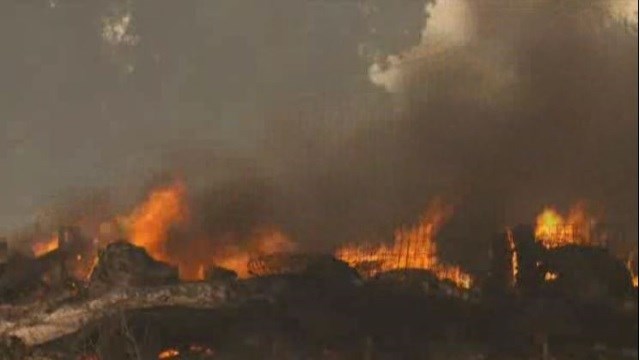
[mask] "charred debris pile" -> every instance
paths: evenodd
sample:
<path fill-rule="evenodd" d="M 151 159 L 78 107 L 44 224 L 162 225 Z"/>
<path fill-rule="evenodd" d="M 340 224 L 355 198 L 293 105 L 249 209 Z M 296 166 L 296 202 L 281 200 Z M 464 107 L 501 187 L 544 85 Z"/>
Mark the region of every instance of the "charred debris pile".
<path fill-rule="evenodd" d="M 373 272 L 370 257 L 363 263 L 346 262 L 327 254 L 280 253 L 251 258 L 247 266 L 251 276 L 240 279 L 234 271 L 215 265 L 205 269 L 201 281 L 181 281 L 177 268 L 153 259 L 143 248 L 122 240 L 107 244 L 92 261 L 89 275 L 81 279 L 77 274 L 87 241 L 76 228 L 60 229 L 58 247 L 36 258 L 10 252 L 5 242 L 0 247 L 0 359 L 435 359 L 515 359 L 546 358 L 637 358 L 638 293 L 627 267 L 603 247 L 571 244 L 547 247 L 537 240 L 533 227 L 520 226 L 496 236 L 491 249 L 491 269 L 468 286 L 437 274 L 442 268 L 411 267 L 411 263 Z"/>

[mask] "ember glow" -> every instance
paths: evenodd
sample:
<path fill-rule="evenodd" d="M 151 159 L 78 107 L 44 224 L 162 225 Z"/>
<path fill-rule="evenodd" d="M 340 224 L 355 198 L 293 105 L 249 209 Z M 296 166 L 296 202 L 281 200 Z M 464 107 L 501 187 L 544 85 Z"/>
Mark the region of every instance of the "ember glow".
<path fill-rule="evenodd" d="M 451 208 L 434 203 L 425 213 L 417 225 L 410 227 L 403 227 L 394 232 L 394 244 L 373 246 L 369 245 L 352 244 L 341 247 L 335 253 L 336 257 L 359 269 L 366 269 L 363 275 L 372 276 L 381 272 L 399 269 L 424 269 L 433 272 L 439 279 L 452 281 L 458 286 L 464 288 L 471 288 L 472 278 L 458 267 L 441 263 L 438 258 L 435 237 L 436 233 L 451 214 Z"/>
<path fill-rule="evenodd" d="M 553 272 L 548 271 L 548 272 L 545 273 L 544 279 L 546 282 L 550 282 L 554 281 L 558 278 L 558 274 Z"/>
<path fill-rule="evenodd" d="M 34 256 L 39 257 L 57 249 L 58 249 L 59 245 L 59 240 L 56 234 L 49 239 L 45 241 L 39 242 L 34 243 L 31 248 Z"/>
<path fill-rule="evenodd" d="M 166 349 L 168 350 L 164 350 L 158 354 L 158 359 L 172 359 L 177 358 L 180 354 L 178 350 L 174 349 Z"/>
<path fill-rule="evenodd" d="M 558 211 L 551 207 L 547 207 L 537 216 L 535 234 L 536 238 L 545 248 L 549 249 L 569 245 L 575 245 L 590 246 L 597 245 L 595 241 L 591 237 L 590 231 L 595 220 L 587 214 L 584 204 L 580 203 L 571 208 L 566 216 L 562 216 Z"/>
<path fill-rule="evenodd" d="M 518 266 L 518 256 L 512 231 L 509 228 L 507 231 L 507 236 L 511 253 L 511 262 L 512 286 L 515 286 L 517 284 Z"/>

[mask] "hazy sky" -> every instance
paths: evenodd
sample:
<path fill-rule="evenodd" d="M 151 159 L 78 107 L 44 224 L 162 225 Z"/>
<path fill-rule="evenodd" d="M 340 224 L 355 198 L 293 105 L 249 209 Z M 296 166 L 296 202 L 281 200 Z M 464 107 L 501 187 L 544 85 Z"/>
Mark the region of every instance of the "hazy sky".
<path fill-rule="evenodd" d="M 107 189 L 115 206 L 131 204 L 157 175 L 180 174 L 198 191 L 220 194 L 228 187 L 262 200 L 256 221 L 274 221 L 309 244 L 334 243 L 377 229 L 387 230 L 416 216 L 433 196 L 448 195 L 460 204 L 455 225 L 489 231 L 507 222 L 528 220 L 545 204 L 554 203 L 563 208 L 580 199 L 590 200 L 611 219 L 637 231 L 637 21 L 632 2 L 625 0 L 562 1 L 540 0 L 441 0 L 433 4 L 415 0 L 283 0 L 271 1 L 147 0 L 43 1 L 4 1 L 0 6 L 0 38 L 4 45 L 0 59 L 0 229 L 7 231 L 33 221 L 33 216 L 52 203 L 62 203 Z M 203 196 L 224 209 L 228 198 Z M 470 246 L 482 250 L 482 240 Z"/>

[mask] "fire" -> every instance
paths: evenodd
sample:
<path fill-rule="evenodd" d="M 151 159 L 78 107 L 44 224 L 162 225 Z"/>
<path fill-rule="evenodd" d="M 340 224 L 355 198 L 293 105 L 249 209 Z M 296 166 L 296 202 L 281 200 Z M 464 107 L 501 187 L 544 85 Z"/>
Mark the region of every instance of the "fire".
<path fill-rule="evenodd" d="M 226 268 L 235 271 L 240 278 L 245 278 L 250 276 L 247 265 L 250 259 L 255 256 L 268 255 L 285 252 L 290 252 L 296 249 L 295 243 L 290 240 L 286 235 L 277 229 L 268 227 L 254 231 L 248 244 L 242 247 L 234 246 L 230 246 L 220 249 L 220 253 L 213 257 L 212 264 Z"/>
<path fill-rule="evenodd" d="M 517 284 L 518 266 L 518 255 L 514 240 L 512 231 L 509 228 L 507 231 L 507 236 L 511 253 L 511 262 L 512 282 L 512 286 L 515 286 Z"/>
<path fill-rule="evenodd" d="M 180 352 L 178 350 L 174 349 L 166 349 L 168 350 L 164 350 L 158 354 L 158 359 L 168 359 L 177 358 L 180 354 Z"/>
<path fill-rule="evenodd" d="M 546 208 L 537 216 L 535 234 L 537 240 L 547 249 L 570 245 L 582 245 L 591 246 L 597 244 L 591 237 L 590 231 L 594 221 L 587 213 L 583 203 L 579 203 L 571 208 L 566 217 L 564 217 L 554 209 L 550 207 Z"/>
<path fill-rule="evenodd" d="M 394 243 L 390 245 L 371 246 L 351 244 L 340 248 L 336 251 L 335 256 L 353 266 L 361 269 L 368 265 L 372 265 L 367 275 L 371 276 L 384 271 L 412 268 L 430 270 L 441 280 L 450 280 L 460 287 L 465 288 L 471 288 L 472 278 L 458 267 L 441 263 L 437 256 L 437 246 L 434 239 L 437 232 L 444 222 L 451 214 L 451 208 L 435 203 L 425 213 L 418 224 L 412 227 L 403 227 L 397 230 L 394 235 Z"/>
<path fill-rule="evenodd" d="M 632 252 L 627 260 L 626 264 L 627 270 L 628 270 L 632 280 L 632 284 L 634 288 L 638 288 L 638 275 L 635 274 L 632 257 L 633 259 L 633 254 Z"/>
<path fill-rule="evenodd" d="M 32 251 L 35 256 L 38 257 L 42 256 L 59 248 L 59 240 L 56 234 L 49 239 L 45 241 L 41 242 L 37 242 L 32 245 Z"/>
<path fill-rule="evenodd" d="M 186 191 L 183 183 L 176 182 L 171 185 L 154 190 L 143 203 L 136 207 L 130 215 L 119 218 L 116 222 L 125 228 L 129 241 L 136 245 L 143 247 L 154 259 L 166 262 L 179 267 L 180 277 L 185 280 L 200 280 L 204 279 L 207 267 L 214 265 L 224 267 L 236 271 L 240 277 L 248 277 L 247 263 L 252 256 L 286 251 L 290 251 L 294 248 L 293 243 L 281 232 L 275 228 L 267 227 L 258 228 L 250 234 L 248 239 L 239 239 L 233 234 L 223 235 L 221 239 L 208 239 L 204 238 L 199 241 L 189 242 L 191 248 L 179 253 L 169 253 L 165 246 L 168 239 L 168 233 L 172 226 L 186 223 L 188 210 L 185 199 Z M 240 243 L 244 245 L 235 245 Z"/>
<path fill-rule="evenodd" d="M 135 209 L 124 221 L 128 226 L 129 240 L 134 244 L 145 248 L 150 255 L 157 260 L 164 261 L 169 261 L 169 254 L 166 253 L 164 246 L 168 232 L 171 226 L 184 220 L 186 215 L 186 210 L 184 198 L 185 192 L 184 186 L 180 181 L 173 184 L 156 190 L 151 193 L 145 202 Z"/>
<path fill-rule="evenodd" d="M 544 276 L 544 280 L 548 282 L 554 281 L 558 278 L 558 274 L 553 272 L 547 271 Z"/>
<path fill-rule="evenodd" d="M 74 245 L 65 249 L 70 252 L 65 265 L 72 275 L 79 280 L 87 280 L 97 261 L 98 248 L 125 236 L 128 241 L 143 248 L 156 260 L 165 262 L 179 267 L 180 277 L 184 280 L 203 280 L 208 266 L 219 266 L 235 271 L 241 279 L 249 276 L 247 265 L 252 257 L 296 250 L 295 245 L 282 231 L 272 226 L 259 226 L 246 236 L 233 233 L 220 235 L 220 238 L 212 239 L 193 234 L 195 241 L 187 242 L 188 248 L 170 252 L 166 247 L 172 225 L 187 225 L 188 206 L 185 199 L 186 191 L 183 182 L 177 181 L 169 185 L 152 190 L 144 201 L 136 206 L 128 215 L 122 215 L 100 222 L 93 240 L 81 239 L 81 247 Z M 36 257 L 58 249 L 60 243 L 57 235 L 47 240 L 33 244 L 32 250 Z"/>

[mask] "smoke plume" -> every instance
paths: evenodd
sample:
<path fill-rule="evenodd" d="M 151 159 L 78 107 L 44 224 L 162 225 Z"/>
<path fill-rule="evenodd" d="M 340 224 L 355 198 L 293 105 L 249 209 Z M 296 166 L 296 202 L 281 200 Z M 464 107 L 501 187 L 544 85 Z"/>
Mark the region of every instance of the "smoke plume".
<path fill-rule="evenodd" d="M 52 193 L 89 186 L 113 189 L 107 202 L 115 209 L 129 209 L 151 185 L 178 177 L 186 183 L 193 229 L 180 230 L 171 237 L 176 250 L 189 237 L 179 231 L 220 239 L 231 233 L 239 243 L 257 228 L 275 226 L 306 249 L 325 250 L 356 239 L 391 239 L 393 228 L 413 222 L 435 197 L 446 198 L 456 209 L 438 239 L 445 258 L 473 269 L 481 267 L 491 235 L 505 225 L 533 221 L 537 212 L 550 203 L 563 208 L 584 199 L 626 230 L 626 242 L 616 246 L 627 249 L 637 237 L 637 66 L 637 12 L 623 0 L 422 1 L 237 1 L 103 0 L 78 5 L 75 1 L 57 0 L 36 5 L 8 2 L 0 6 L 0 38 L 20 45 L 3 51 L 0 108 L 6 131 L 0 134 L 2 152 L 0 186 L 8 202 L 0 207 L 3 227 L 10 229 L 46 203 Z"/>

